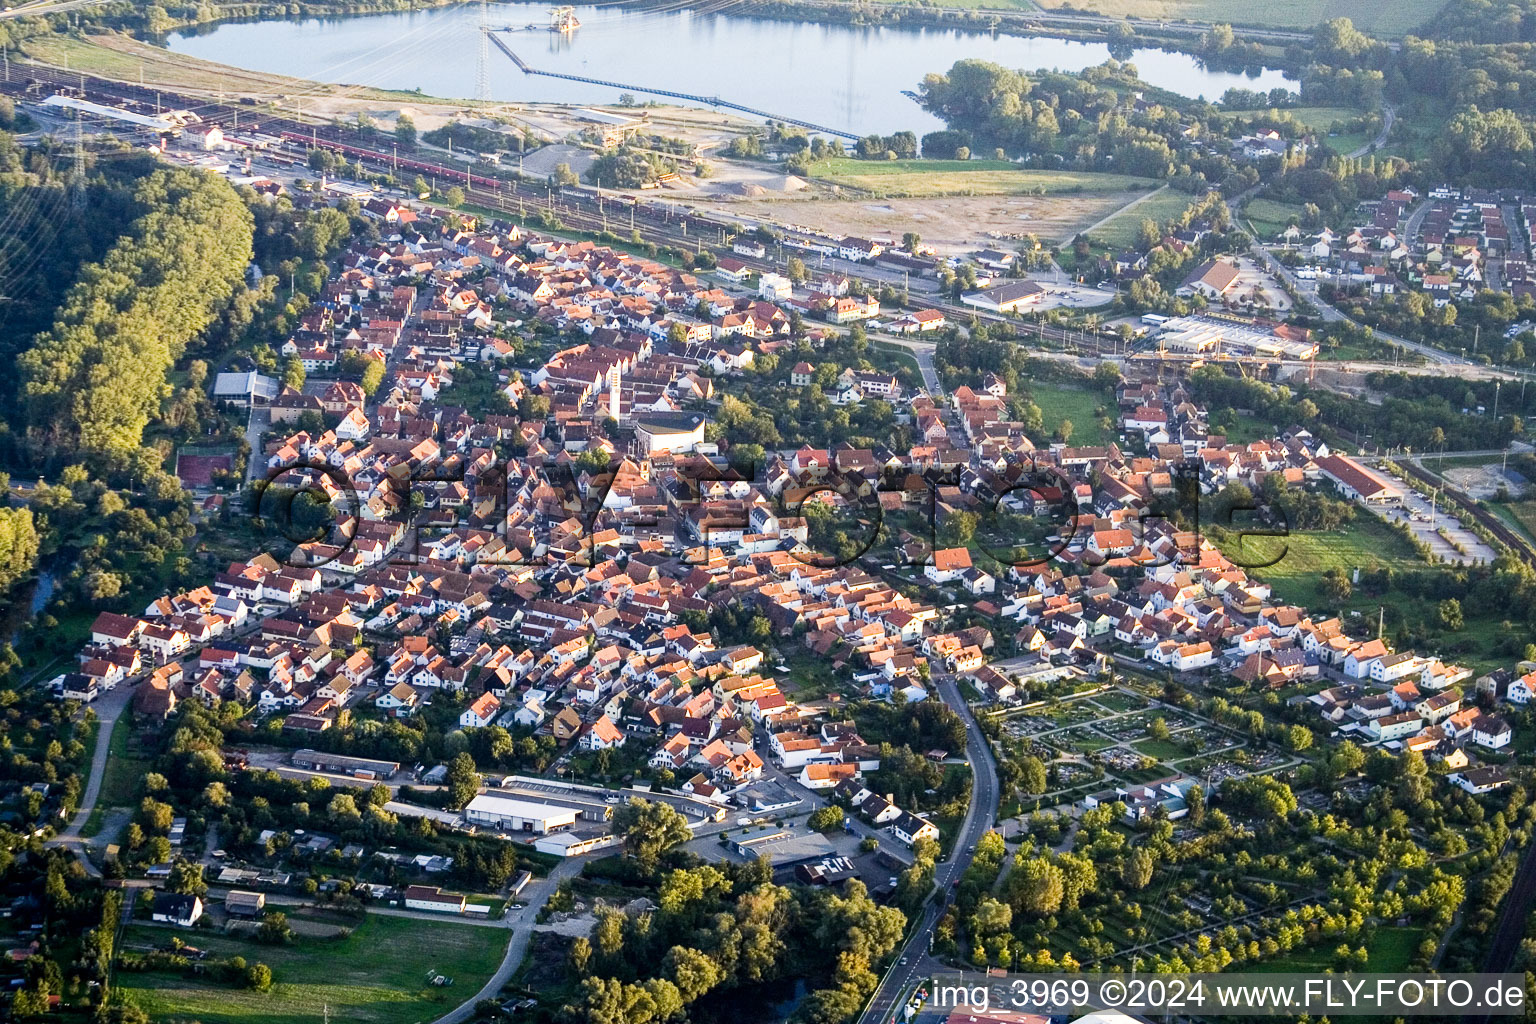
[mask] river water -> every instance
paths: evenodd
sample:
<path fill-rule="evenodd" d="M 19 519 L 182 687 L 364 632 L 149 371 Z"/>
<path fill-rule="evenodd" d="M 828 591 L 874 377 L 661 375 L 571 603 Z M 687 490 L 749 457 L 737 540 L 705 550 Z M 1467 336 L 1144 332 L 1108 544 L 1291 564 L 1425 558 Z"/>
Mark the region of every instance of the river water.
<path fill-rule="evenodd" d="M 649 11 L 608 6 L 576 6 L 581 27 L 568 37 L 547 30 L 549 6 L 544 3 L 497 3 L 490 7 L 492 25 L 516 29 L 502 37 L 533 68 L 722 99 L 857 134 L 934 130 L 944 126 L 902 92 L 916 89 L 925 73 L 946 71 L 959 58 L 980 58 L 1015 68 L 1075 71 L 1106 61 L 1108 44 L 946 29 L 855 26 L 793 22 L 690 10 Z M 172 34 L 165 42 L 172 51 L 248 69 L 323 81 L 413 90 L 444 98 L 475 95 L 478 4 L 332 19 L 299 19 L 225 23 L 197 32 Z M 1248 74 L 1212 70 L 1188 54 L 1141 48 L 1131 58 L 1146 82 L 1184 95 L 1215 100 L 1228 88 L 1295 88 L 1277 69 Z M 490 49 L 491 96 L 498 101 L 614 103 L 618 89 L 523 74 L 499 50 Z"/>

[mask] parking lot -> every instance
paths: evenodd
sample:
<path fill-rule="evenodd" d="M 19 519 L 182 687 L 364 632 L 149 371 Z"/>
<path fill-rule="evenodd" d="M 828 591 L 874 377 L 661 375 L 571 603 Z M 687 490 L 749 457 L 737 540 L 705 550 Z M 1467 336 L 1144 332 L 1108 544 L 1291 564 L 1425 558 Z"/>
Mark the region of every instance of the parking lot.
<path fill-rule="evenodd" d="M 1436 556 L 1449 562 L 1470 563 L 1478 561 L 1492 562 L 1497 556 L 1493 549 L 1460 523 L 1454 516 L 1446 514 L 1444 506 L 1432 511 L 1430 500 L 1414 491 L 1405 489 L 1405 495 L 1400 507 L 1387 507 L 1374 510 L 1390 523 L 1406 523 L 1417 539 L 1429 545 Z"/>

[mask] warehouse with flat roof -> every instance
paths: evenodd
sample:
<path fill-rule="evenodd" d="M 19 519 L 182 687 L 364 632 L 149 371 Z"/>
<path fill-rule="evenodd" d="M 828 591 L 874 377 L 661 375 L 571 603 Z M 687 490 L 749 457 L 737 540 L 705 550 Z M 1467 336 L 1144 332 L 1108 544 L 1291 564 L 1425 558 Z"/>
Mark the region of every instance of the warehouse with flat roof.
<path fill-rule="evenodd" d="M 488 794 L 480 794 L 470 801 L 464 812 L 466 821 L 471 824 L 508 831 L 544 834 L 573 827 L 579 816 L 578 809 Z"/>
<path fill-rule="evenodd" d="M 363 778 L 388 778 L 399 771 L 401 765 L 397 762 L 353 757 L 323 752 L 307 748 L 303 748 L 293 751 L 289 761 L 296 767 L 335 774 L 345 774 Z"/>

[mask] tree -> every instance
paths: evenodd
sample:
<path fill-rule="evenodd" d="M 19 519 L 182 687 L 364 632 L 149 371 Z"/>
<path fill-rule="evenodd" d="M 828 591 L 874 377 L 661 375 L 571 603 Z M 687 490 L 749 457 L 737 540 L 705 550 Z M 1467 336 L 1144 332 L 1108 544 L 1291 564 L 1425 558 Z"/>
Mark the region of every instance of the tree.
<path fill-rule="evenodd" d="M 816 831 L 829 832 L 843 827 L 845 816 L 843 808 L 835 804 L 819 808 L 810 815 L 807 822 L 808 827 Z"/>
<path fill-rule="evenodd" d="M 1123 883 L 1133 891 L 1144 889 L 1151 881 L 1155 867 L 1154 858 L 1145 846 L 1134 849 L 1124 863 L 1121 874 Z"/>
<path fill-rule="evenodd" d="M 569 967 L 578 977 L 585 976 L 588 971 L 592 952 L 590 941 L 584 936 L 578 936 L 572 943 L 568 952 L 567 961 Z"/>
<path fill-rule="evenodd" d="M 262 963 L 256 963 L 247 968 L 245 978 L 246 986 L 254 991 L 263 992 L 269 991 L 272 985 L 272 973 L 270 968 Z"/>
<path fill-rule="evenodd" d="M 473 757 L 466 751 L 460 751 L 450 763 L 447 779 L 448 796 L 448 805 L 453 808 L 461 808 L 471 801 L 479 791 L 481 780 Z"/>
<path fill-rule="evenodd" d="M 171 872 L 166 884 L 167 892 L 200 896 L 206 895 L 208 888 L 203 875 L 203 866 L 179 857 L 172 866 Z"/>
<path fill-rule="evenodd" d="M 909 252 L 915 253 L 920 245 L 922 240 L 921 236 L 918 232 L 908 231 L 903 233 L 902 247 Z"/>
<path fill-rule="evenodd" d="M 170 804 L 158 801 L 151 797 L 147 796 L 142 799 L 138 814 L 138 819 L 149 832 L 166 833 L 171 827 L 174 817 L 174 810 Z"/>
<path fill-rule="evenodd" d="M 402 148 L 414 150 L 417 145 L 418 136 L 417 129 L 412 118 L 408 114 L 402 113 L 397 117 L 394 133 L 397 144 Z"/>
<path fill-rule="evenodd" d="M 946 515 L 941 530 L 941 538 L 946 545 L 956 547 L 967 545 L 974 537 L 979 524 L 979 519 L 975 513 L 958 509 Z"/>
<path fill-rule="evenodd" d="M 187 170 L 165 168 L 146 175 L 133 191 L 133 208 L 142 212 L 99 260 L 82 266 L 58 310 L 53 326 L 16 360 L 17 392 L 28 423 L 28 439 L 38 453 L 80 452 L 89 461 L 125 466 L 139 449 L 147 423 L 159 413 L 168 386 L 166 374 L 193 340 L 211 326 L 243 283 L 253 252 L 254 216 L 224 178 Z"/>
<path fill-rule="evenodd" d="M 550 177 L 550 183 L 557 187 L 566 187 L 580 184 L 580 178 L 571 168 L 570 164 L 565 162 L 559 162 Z"/>
<path fill-rule="evenodd" d="M 792 256 L 787 260 L 785 274 L 794 284 L 803 284 L 808 278 L 808 273 L 802 258 Z"/>
<path fill-rule="evenodd" d="M 1045 857 L 1037 856 L 1024 859 L 1009 876 L 1007 880 L 1009 903 L 1016 911 L 1042 916 L 1056 913 L 1062 907 L 1065 891 L 1065 879 L 1062 869 Z"/>
<path fill-rule="evenodd" d="M 30 573 L 36 564 L 40 546 L 40 540 L 30 508 L 0 507 L 0 589 L 8 588 Z"/>
<path fill-rule="evenodd" d="M 1073 423 L 1068 419 L 1063 419 L 1055 432 L 1056 439 L 1064 443 L 1069 442 L 1073 432 Z"/>
<path fill-rule="evenodd" d="M 1199 827 L 1205 816 L 1206 805 L 1204 789 L 1198 785 L 1192 787 L 1186 796 L 1186 803 L 1188 807 L 1188 819 L 1192 826 Z"/>
<path fill-rule="evenodd" d="M 692 835 L 686 818 L 670 804 L 631 798 L 628 802 L 616 808 L 613 819 L 614 832 L 621 837 L 627 853 L 638 861 L 642 869 L 648 874 L 654 871 L 661 855 L 671 848 L 689 840 Z"/>
<path fill-rule="evenodd" d="M 1357 745 L 1351 741 L 1346 739 L 1339 744 L 1334 750 L 1329 761 L 1330 770 L 1338 776 L 1342 777 L 1354 774 L 1362 769 L 1366 762 L 1365 755 Z"/>
<path fill-rule="evenodd" d="M 1027 795 L 1038 795 L 1045 792 L 1048 784 L 1048 773 L 1045 765 L 1039 757 L 1029 754 L 1019 759 L 1019 789 Z"/>
<path fill-rule="evenodd" d="M 1456 598 L 1452 597 L 1441 601 L 1438 606 L 1437 617 L 1442 627 L 1451 631 L 1460 631 L 1464 626 L 1464 618 L 1463 611 L 1460 601 Z"/>
<path fill-rule="evenodd" d="M 355 820 L 362 817 L 355 798 L 350 792 L 337 792 L 332 798 L 327 809 L 332 818 L 344 820 Z"/>
<path fill-rule="evenodd" d="M 382 383 L 385 375 L 385 365 L 382 359 L 368 359 L 361 376 L 360 384 L 365 394 L 370 397 L 374 395 Z"/>
<path fill-rule="evenodd" d="M 446 190 L 443 197 L 446 204 L 451 207 L 461 207 L 465 202 L 466 198 L 464 190 L 457 186 L 452 186 Z"/>
<path fill-rule="evenodd" d="M 257 940 L 263 943 L 271 945 L 280 945 L 288 943 L 293 936 L 293 932 L 287 921 L 285 914 L 279 911 L 268 911 L 264 916 L 256 934 Z"/>
<path fill-rule="evenodd" d="M 1323 573 L 1321 580 L 1321 590 L 1326 599 L 1335 604 L 1341 604 L 1349 599 L 1352 594 L 1352 584 L 1347 575 L 1339 567 L 1332 567 Z"/>
<path fill-rule="evenodd" d="M 675 944 L 669 949 L 662 962 L 662 975 L 674 983 L 686 1004 L 693 1002 L 724 979 L 725 973 L 721 966 L 709 955 L 699 950 Z"/>
<path fill-rule="evenodd" d="M 284 385 L 295 390 L 302 390 L 306 380 L 306 371 L 301 359 L 291 356 L 285 365 L 283 379 Z"/>

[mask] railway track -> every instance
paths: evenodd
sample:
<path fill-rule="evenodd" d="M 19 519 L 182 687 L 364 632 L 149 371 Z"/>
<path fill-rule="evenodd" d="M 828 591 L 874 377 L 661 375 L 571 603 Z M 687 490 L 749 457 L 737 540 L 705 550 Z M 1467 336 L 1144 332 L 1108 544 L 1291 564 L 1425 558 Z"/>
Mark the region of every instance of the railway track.
<path fill-rule="evenodd" d="M 785 252 L 783 261 L 732 253 L 727 241 L 740 221 L 665 200 L 651 200 L 584 187 L 557 187 L 542 181 L 479 173 L 470 165 L 455 166 L 430 160 L 418 152 L 401 156 L 395 149 L 381 150 L 378 136 L 337 124 L 306 121 L 277 112 L 164 89 L 156 89 L 40 65 L 14 65 L 10 82 L 0 83 L 0 90 L 22 95 L 42 89 L 64 89 L 83 94 L 85 98 L 150 114 L 166 108 L 196 109 L 204 122 L 249 132 L 257 131 L 279 137 L 291 156 L 302 156 L 311 148 L 329 149 L 374 169 L 391 173 L 405 171 L 463 184 L 467 200 L 479 207 L 521 219 L 534 212 L 555 216 L 567 229 L 589 234 L 637 231 L 646 242 L 681 251 L 729 255 L 755 270 L 782 273 L 792 252 Z M 1032 338 L 1073 348 L 1085 356 L 1111 356 L 1114 340 L 1076 330 L 1021 322 L 947 300 L 907 301 L 905 310 L 940 309 L 953 320 L 1005 328 L 1014 339 Z"/>

